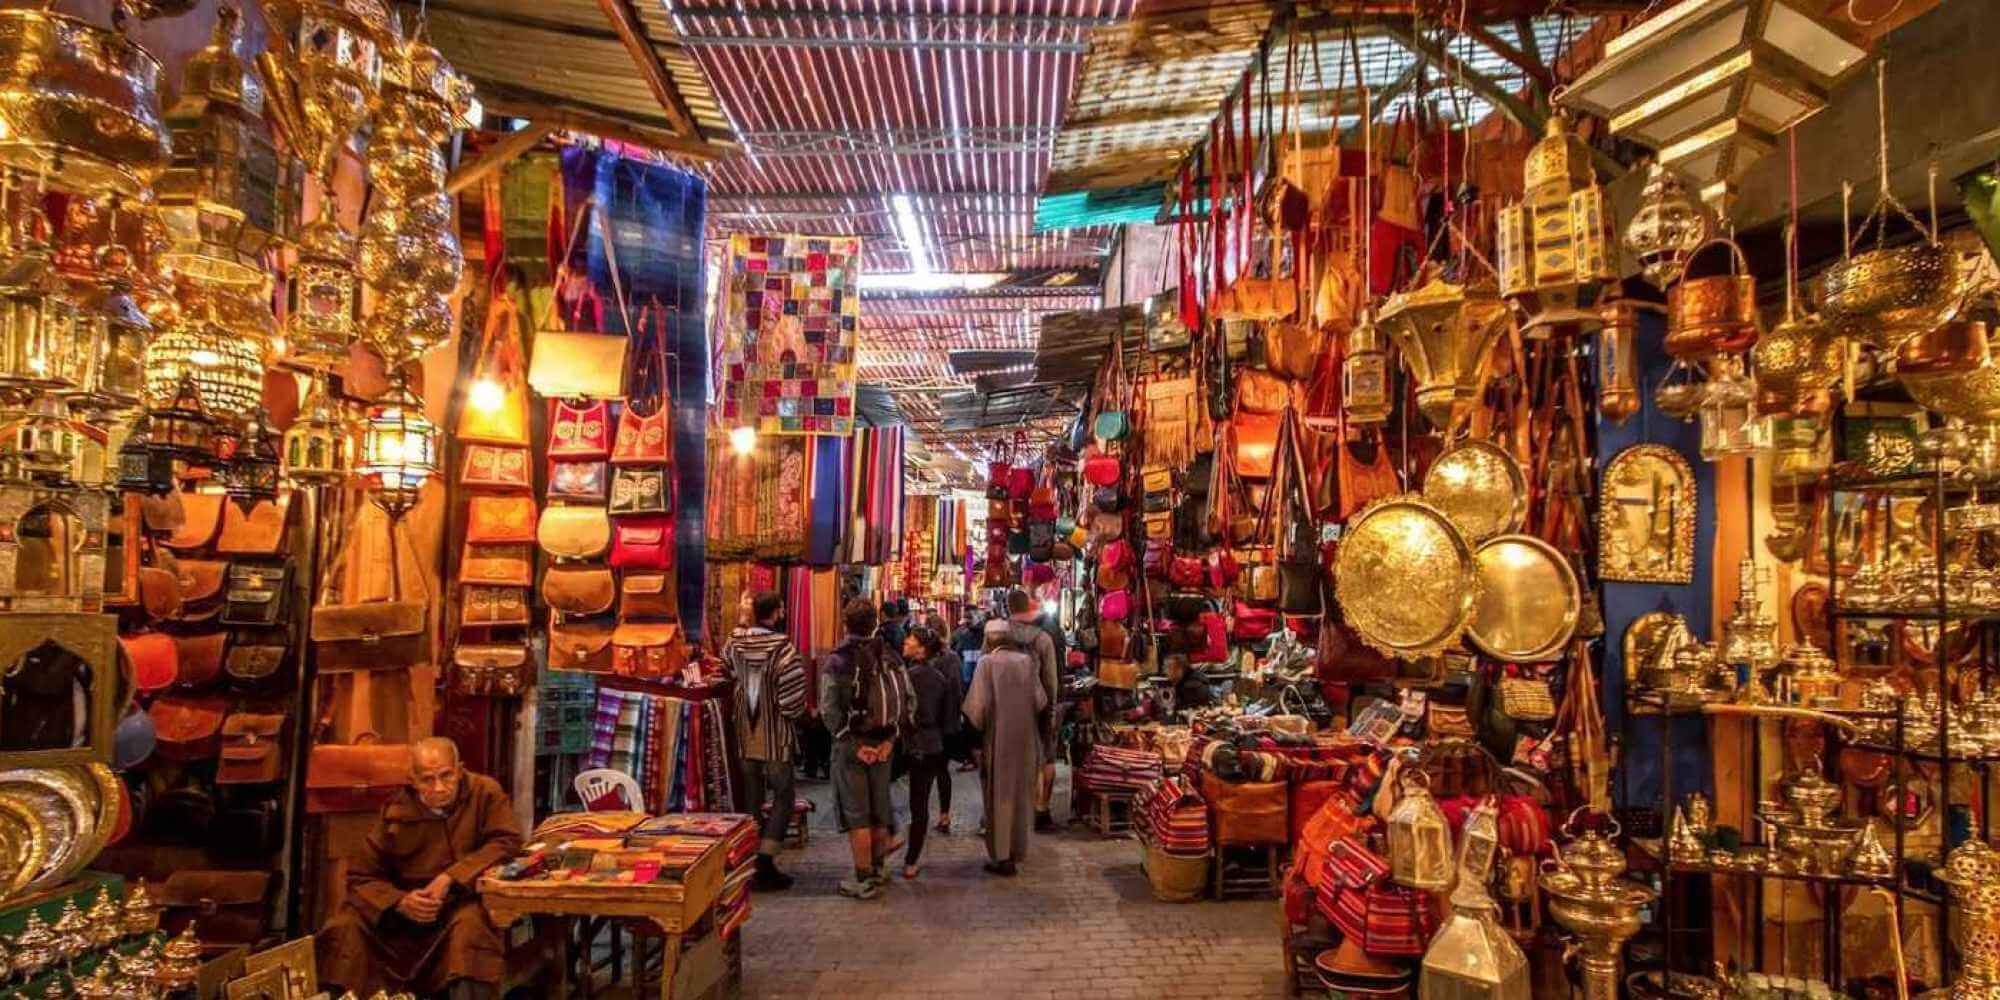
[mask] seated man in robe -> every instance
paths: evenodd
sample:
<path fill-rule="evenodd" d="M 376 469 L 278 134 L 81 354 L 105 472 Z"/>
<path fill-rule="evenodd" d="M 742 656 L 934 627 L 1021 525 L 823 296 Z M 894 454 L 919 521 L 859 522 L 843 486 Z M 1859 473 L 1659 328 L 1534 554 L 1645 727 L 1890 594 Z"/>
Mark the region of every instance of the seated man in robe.
<path fill-rule="evenodd" d="M 412 990 L 455 1000 L 489 1000 L 497 995 L 505 967 L 502 939 L 477 896 L 476 883 L 483 872 L 515 855 L 523 842 L 508 795 L 493 778 L 463 770 L 456 745 L 448 738 L 429 738 L 412 746 L 410 783 L 383 807 L 375 825 L 348 863 L 346 900 L 316 939 L 321 978 L 364 995 L 380 988 Z"/>

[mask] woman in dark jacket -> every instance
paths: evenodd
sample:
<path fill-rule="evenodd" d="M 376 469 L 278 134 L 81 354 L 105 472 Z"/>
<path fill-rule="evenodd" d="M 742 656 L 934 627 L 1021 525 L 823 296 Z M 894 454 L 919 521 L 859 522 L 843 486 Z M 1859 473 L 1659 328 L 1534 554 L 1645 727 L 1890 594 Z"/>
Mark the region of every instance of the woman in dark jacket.
<path fill-rule="evenodd" d="M 938 791 L 940 811 L 938 830 L 948 833 L 951 796 L 951 781 L 947 743 L 959 730 L 963 691 L 957 667 L 937 632 L 928 627 L 916 627 L 905 636 L 903 652 L 916 704 L 916 730 L 908 741 L 911 821 L 903 875 L 913 880 L 920 871 L 919 861 L 929 822 L 930 793 L 934 783 Z"/>

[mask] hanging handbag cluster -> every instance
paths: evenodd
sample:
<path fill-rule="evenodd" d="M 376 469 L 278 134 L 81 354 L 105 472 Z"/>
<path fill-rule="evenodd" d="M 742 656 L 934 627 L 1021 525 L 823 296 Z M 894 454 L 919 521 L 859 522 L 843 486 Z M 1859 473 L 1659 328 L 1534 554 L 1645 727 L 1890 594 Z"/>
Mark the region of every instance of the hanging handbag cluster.
<path fill-rule="evenodd" d="M 457 581 L 457 617 L 447 675 L 451 691 L 461 696 L 517 697 L 534 683 L 536 672 L 529 650 L 530 591 L 533 581 L 533 551 L 543 514 L 534 496 L 530 466 L 529 402 L 517 308 L 507 295 L 497 289 L 491 299 L 471 375 L 473 385 L 454 430 L 467 455 L 460 483 L 467 494 L 464 540 Z"/>

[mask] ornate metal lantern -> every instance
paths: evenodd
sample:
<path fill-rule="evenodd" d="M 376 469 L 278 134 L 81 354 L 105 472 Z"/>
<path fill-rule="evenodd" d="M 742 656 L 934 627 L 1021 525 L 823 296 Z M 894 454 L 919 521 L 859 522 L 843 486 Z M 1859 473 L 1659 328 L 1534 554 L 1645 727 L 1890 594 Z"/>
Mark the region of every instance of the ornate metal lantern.
<path fill-rule="evenodd" d="M 174 473 L 174 455 L 169 451 L 152 447 L 150 435 L 150 418 L 142 417 L 118 449 L 116 486 L 119 491 L 155 496 L 163 496 L 172 491 L 176 485 Z"/>
<path fill-rule="evenodd" d="M 1559 111 L 1548 120 L 1545 136 L 1534 148 L 1525 167 L 1525 202 L 1501 209 L 1498 220 L 1500 291 L 1529 317 L 1524 334 L 1542 338 L 1554 332 L 1571 333 L 1593 330 L 1603 321 L 1595 307 L 1604 288 L 1617 280 L 1611 213 L 1595 174 L 1588 145 L 1571 130 L 1567 115 Z"/>
<path fill-rule="evenodd" d="M 1733 455 L 1747 454 L 1760 448 L 1762 433 L 1769 428 L 1755 419 L 1753 387 L 1743 375 L 1739 360 L 1733 356 L 1722 356 L 1714 360 L 1714 373 L 1706 385 L 1697 411 L 1700 427 L 1700 449 L 1704 460 L 1713 461 Z"/>
<path fill-rule="evenodd" d="M 186 370 L 168 400 L 151 409 L 147 416 L 149 428 L 148 445 L 155 453 L 191 462 L 203 462 L 212 457 L 210 446 L 216 423 L 204 407 L 194 373 Z"/>
<path fill-rule="evenodd" d="M 356 336 L 360 281 L 355 270 L 357 251 L 355 235 L 340 227 L 330 216 L 323 215 L 305 228 L 300 241 L 298 258 L 290 272 L 287 289 L 286 360 L 298 366 L 315 370 L 331 368 L 345 362 Z"/>
<path fill-rule="evenodd" d="M 0 137 L 0 164 L 45 177 L 55 189 L 97 195 L 109 192 L 129 196 L 140 194 L 168 161 L 169 139 L 161 120 L 158 87 L 161 67 L 158 61 L 119 32 L 71 17 L 30 6 L 0 11 L 0 92 L 6 95 L 8 127 Z"/>
<path fill-rule="evenodd" d="M 388 392 L 369 407 L 358 458 L 357 471 L 369 480 L 376 502 L 393 518 L 398 518 L 416 504 L 421 487 L 437 469 L 438 428 L 423 413 L 423 402 L 409 388 L 407 378 L 399 373 Z"/>
<path fill-rule="evenodd" d="M 1380 321 L 1415 379 L 1418 408 L 1436 428 L 1448 427 L 1456 406 L 1477 396 L 1481 388 L 1479 380 L 1483 360 L 1505 328 L 1509 311 L 1493 285 L 1481 282 L 1455 283 L 1438 275 L 1414 290 L 1391 297 L 1382 307 Z"/>
<path fill-rule="evenodd" d="M 1378 424 L 1387 421 L 1393 410 L 1392 383 L 1387 354 L 1382 347 L 1371 309 L 1364 309 L 1363 314 L 1349 332 L 1343 364 L 1342 404 L 1348 421 L 1357 424 Z"/>
<path fill-rule="evenodd" d="M 238 284 L 261 282 L 265 274 L 261 255 L 275 243 L 295 237 L 304 171 L 296 158 L 276 152 L 263 118 L 264 97 L 261 85 L 238 51 L 240 18 L 234 6 L 220 5 L 211 43 L 188 61 L 178 101 L 166 112 L 175 147 L 171 165 L 154 186 L 160 215 L 173 241 L 164 263 L 190 279 Z"/>
<path fill-rule="evenodd" d="M 353 463 L 353 437 L 343 416 L 331 399 L 321 378 L 316 376 L 311 380 L 299 414 L 283 438 L 283 478 L 294 485 L 309 485 L 339 481 L 346 476 Z"/>
<path fill-rule="evenodd" d="M 239 421 L 260 403 L 265 365 L 265 342 L 259 331 L 226 321 L 221 285 L 204 290 L 185 306 L 179 322 L 156 337 L 147 350 L 147 396 L 155 402 L 178 392 L 182 382 L 191 379 L 197 388 L 205 412 L 223 422 Z"/>
<path fill-rule="evenodd" d="M 1532 995 L 1528 962 L 1523 951 L 1497 919 L 1497 907 L 1485 889 L 1498 848 L 1496 809 L 1489 800 L 1476 808 L 1467 818 L 1459 853 L 1457 886 L 1451 894 L 1452 914 L 1429 943 L 1421 964 L 1419 995 L 1426 1000 L 1528 1000 Z"/>
<path fill-rule="evenodd" d="M 9 428 L 0 460 L 8 479 L 62 484 L 70 482 L 81 450 L 80 436 L 62 404 L 55 396 L 45 392 L 36 397 L 31 405 Z"/>
<path fill-rule="evenodd" d="M 1825 106 L 1833 86 L 1860 64 L 1867 51 L 1839 31 L 1819 6 L 1800 0 L 1682 0 L 1605 44 L 1605 57 L 1566 89 L 1559 101 L 1607 119 L 1612 133 L 1658 150 L 1660 163 L 1679 170 L 1704 187 L 1704 196 L 1712 198 L 1774 148 L 1776 135 Z"/>
<path fill-rule="evenodd" d="M 252 414 L 240 436 L 236 448 L 221 472 L 227 496 L 247 514 L 262 502 L 275 500 L 278 494 L 281 463 L 278 448 L 279 438 L 270 425 L 265 410 L 259 406 Z"/>
<path fill-rule="evenodd" d="M 1623 239 L 1624 246 L 1640 261 L 1642 277 L 1663 291 L 1678 280 L 1690 255 L 1709 238 L 1707 218 L 1700 206 L 1689 196 L 1683 183 L 1672 171 L 1656 162 L 1651 165 L 1640 198 L 1640 206 L 1627 224 Z"/>
<path fill-rule="evenodd" d="M 267 57 L 259 62 L 274 120 L 279 123 L 291 148 L 298 150 L 324 186 L 329 184 L 341 148 L 366 119 L 371 101 L 380 89 L 383 47 L 392 43 L 396 27 L 387 6 L 378 0 L 278 0 L 265 8 L 277 32 L 290 43 L 293 59 L 287 64 Z"/>
<path fill-rule="evenodd" d="M 83 351 L 83 336 L 76 303 L 70 300 L 46 247 L 29 247 L 0 272 L 0 393 L 22 401 L 40 389 L 73 387 L 77 384 Z"/>
<path fill-rule="evenodd" d="M 132 296 L 130 251 L 118 244 L 108 244 L 96 255 L 100 282 L 81 294 L 81 381 L 68 397 L 72 406 L 108 414 L 127 412 L 143 403 L 146 348 L 154 328 Z"/>
<path fill-rule="evenodd" d="M 1392 877 L 1403 885 L 1421 890 L 1436 891 L 1448 888 L 1454 878 L 1450 827 L 1428 789 L 1424 773 L 1415 763 L 1405 761 L 1398 776 L 1399 798 L 1389 818 L 1387 838 Z"/>
<path fill-rule="evenodd" d="M 1637 370 L 1636 341 L 1638 322 L 1638 308 L 1633 302 L 1621 300 L 1602 306 L 1603 323 L 1596 344 L 1598 402 L 1599 413 L 1614 424 L 1621 424 L 1640 409 L 1641 401 Z"/>

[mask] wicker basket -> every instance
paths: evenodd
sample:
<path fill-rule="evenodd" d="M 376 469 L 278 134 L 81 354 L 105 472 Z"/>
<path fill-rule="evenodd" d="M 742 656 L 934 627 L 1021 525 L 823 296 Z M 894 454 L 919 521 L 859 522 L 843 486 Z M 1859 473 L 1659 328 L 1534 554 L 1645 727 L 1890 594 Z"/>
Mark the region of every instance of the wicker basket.
<path fill-rule="evenodd" d="M 1169 855 L 1152 846 L 1145 846 L 1143 856 L 1143 865 L 1156 900 L 1163 902 L 1181 903 L 1198 901 L 1203 897 L 1208 877 L 1210 861 L 1208 857 L 1185 858 Z"/>

